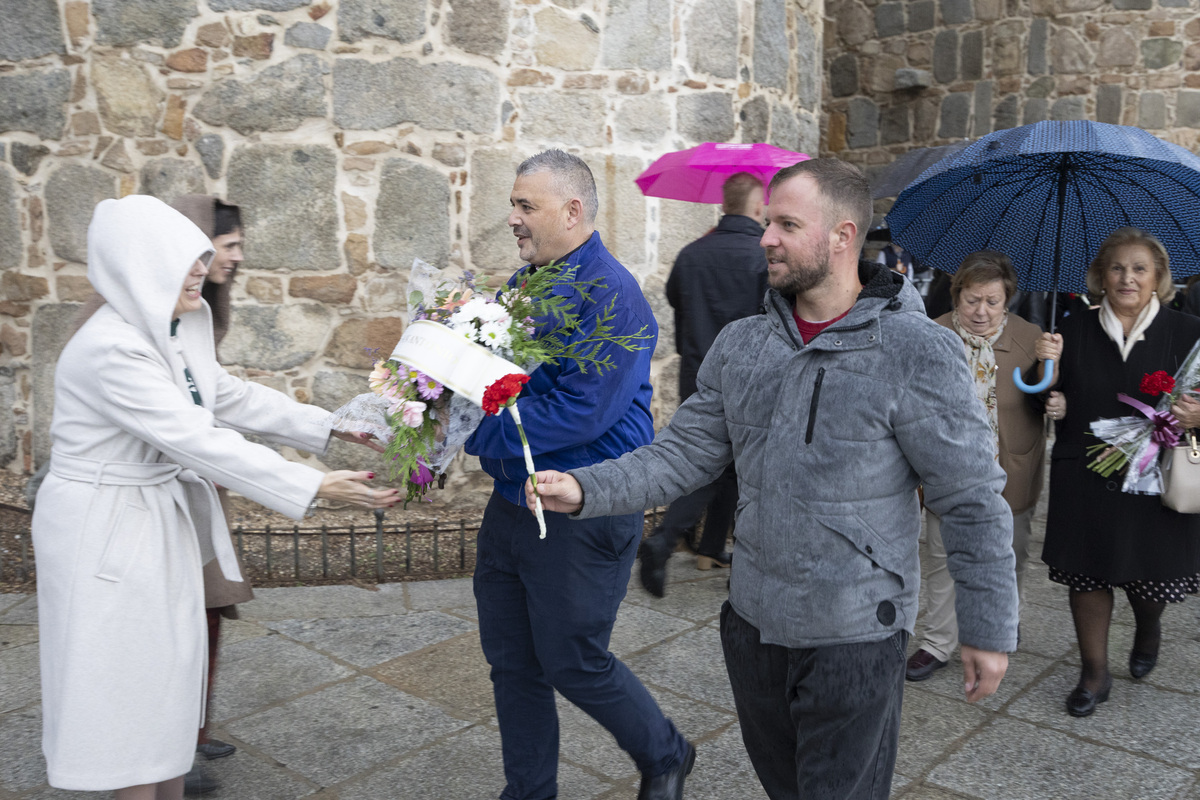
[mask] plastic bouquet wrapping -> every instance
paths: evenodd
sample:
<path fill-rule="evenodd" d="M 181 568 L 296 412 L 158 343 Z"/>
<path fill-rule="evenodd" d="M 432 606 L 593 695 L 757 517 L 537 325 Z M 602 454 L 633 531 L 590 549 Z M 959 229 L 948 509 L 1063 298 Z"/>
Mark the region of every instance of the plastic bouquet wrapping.
<path fill-rule="evenodd" d="M 495 294 L 468 272 L 453 280 L 419 259 L 415 260 L 409 277 L 409 325 L 388 358 L 378 356 L 368 383 L 370 393 L 361 394 L 333 413 L 334 430 L 372 432 L 385 446 L 392 480 L 404 479 L 407 489 L 406 502 L 422 498 L 486 415 L 510 411 L 522 441 L 526 469 L 536 484 L 532 455 L 516 402 L 530 374 L 541 364 L 574 361 L 583 372 L 594 369 L 601 373 L 616 367 L 601 349 L 610 344 L 629 350 L 643 349 L 642 341 L 651 337 L 643 329 L 633 334 L 618 334 L 611 325 L 616 297 L 598 313 L 593 329 L 580 332 L 580 318 L 569 298 L 576 294 L 590 300 L 590 291 L 605 288 L 601 282 L 576 280 L 576 270 L 557 263 L 523 271 Z M 542 538 L 546 530 L 539 499 L 536 511 Z"/>
<path fill-rule="evenodd" d="M 1117 394 L 1118 399 L 1138 411 L 1140 415 L 1096 420 L 1090 424 L 1091 433 L 1103 441 L 1088 448 L 1087 452 L 1097 457 L 1087 466 L 1105 477 L 1127 467 L 1121 490 L 1130 493 L 1155 495 L 1162 493 L 1162 479 L 1159 454 L 1177 445 L 1183 432 L 1182 426 L 1169 410 L 1182 394 L 1195 391 L 1200 384 L 1200 341 L 1190 351 L 1176 375 L 1172 376 L 1163 371 L 1146 374 L 1138 387 L 1142 393 L 1161 397 L 1154 408 L 1125 394 Z"/>

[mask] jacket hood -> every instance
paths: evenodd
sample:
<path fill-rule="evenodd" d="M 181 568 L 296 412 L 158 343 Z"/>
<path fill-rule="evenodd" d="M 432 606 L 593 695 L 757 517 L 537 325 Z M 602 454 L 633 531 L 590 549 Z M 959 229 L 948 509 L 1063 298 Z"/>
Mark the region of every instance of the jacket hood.
<path fill-rule="evenodd" d="M 882 312 L 915 311 L 925 315 L 924 303 L 919 293 L 903 276 L 877 263 L 859 259 L 858 265 L 859 280 L 863 287 L 846 319 L 836 324 L 832 329 L 848 324 L 858 324 L 866 317 L 875 318 Z M 772 288 L 768 288 L 763 304 L 763 312 L 774 310 L 782 321 L 790 319 L 794 303 L 794 295 L 785 295 Z"/>
<path fill-rule="evenodd" d="M 174 309 L 187 274 L 197 259 L 210 263 L 213 253 L 210 238 L 185 216 L 158 199 L 144 195 L 131 195 L 119 200 L 105 200 L 98 204 L 88 229 L 88 278 L 91 284 L 124 321 L 146 334 L 162 352 L 166 353 Z"/>

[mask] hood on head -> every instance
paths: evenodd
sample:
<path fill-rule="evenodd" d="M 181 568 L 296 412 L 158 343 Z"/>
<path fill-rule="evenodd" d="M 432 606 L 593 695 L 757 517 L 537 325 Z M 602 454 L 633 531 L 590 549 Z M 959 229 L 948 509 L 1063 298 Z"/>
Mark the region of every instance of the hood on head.
<path fill-rule="evenodd" d="M 124 320 L 145 333 L 165 351 L 173 312 L 188 272 L 197 259 L 209 264 L 213 254 L 210 238 L 184 215 L 154 197 L 143 195 L 131 195 L 118 200 L 104 200 L 97 205 L 88 232 L 88 278 L 93 287 Z"/>

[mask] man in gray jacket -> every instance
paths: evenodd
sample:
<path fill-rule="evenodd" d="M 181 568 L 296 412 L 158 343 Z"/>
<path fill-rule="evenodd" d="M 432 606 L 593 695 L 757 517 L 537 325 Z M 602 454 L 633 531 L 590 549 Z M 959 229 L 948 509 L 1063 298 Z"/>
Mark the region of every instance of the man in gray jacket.
<path fill-rule="evenodd" d="M 772 180 L 767 229 L 762 239 L 770 270 L 765 313 L 732 323 L 722 331 L 698 372 L 697 389 L 653 442 L 620 458 L 568 473 L 538 472 L 538 489 L 549 509 L 599 517 L 663 504 L 711 481 L 735 458 L 741 495 L 730 596 L 720 615 L 723 648 L 745 745 L 764 788 L 772 799 L 817 798 L 883 800 L 889 795 L 898 739 L 907 642 L 917 614 L 920 575 L 918 483 L 924 485 L 926 504 L 941 517 L 956 594 L 967 700 L 975 701 L 995 692 L 1016 642 L 1017 608 L 1010 511 L 1001 496 L 1005 478 L 987 445 L 989 429 L 955 335 L 926 318 L 920 296 L 900 275 L 857 259 L 872 214 L 869 187 L 856 167 L 821 158 L 785 168 Z"/>

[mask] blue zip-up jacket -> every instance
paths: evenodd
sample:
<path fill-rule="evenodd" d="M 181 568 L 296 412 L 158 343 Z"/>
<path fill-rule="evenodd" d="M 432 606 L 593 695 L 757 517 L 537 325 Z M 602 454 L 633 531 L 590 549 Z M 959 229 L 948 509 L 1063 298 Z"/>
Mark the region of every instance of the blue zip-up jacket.
<path fill-rule="evenodd" d="M 615 367 L 600 374 L 593 366 L 584 373 L 576 363 L 544 364 L 533 372 L 517 402 L 537 470 L 565 470 L 587 466 L 625 454 L 653 440 L 654 433 L 651 411 L 650 365 L 658 334 L 657 322 L 635 278 L 606 250 L 597 231 L 588 240 L 563 260 L 578 268 L 577 281 L 600 279 L 605 288 L 589 290 L 590 300 L 567 287 L 555 290 L 570 298 L 574 311 L 580 315 L 580 326 L 567 340 L 577 340 L 594 331 L 597 318 L 614 298 L 613 335 L 632 335 L 643 329 L 650 338 L 638 342 L 639 349 L 632 352 L 611 344 L 601 349 L 596 358 L 610 357 Z M 486 417 L 464 447 L 468 454 L 479 456 L 483 470 L 495 479 L 495 490 L 514 504 L 525 506 L 524 485 L 527 476 L 520 439 L 510 413 Z M 529 268 L 527 264 L 507 282 L 513 286 Z"/>

